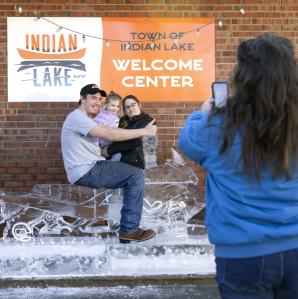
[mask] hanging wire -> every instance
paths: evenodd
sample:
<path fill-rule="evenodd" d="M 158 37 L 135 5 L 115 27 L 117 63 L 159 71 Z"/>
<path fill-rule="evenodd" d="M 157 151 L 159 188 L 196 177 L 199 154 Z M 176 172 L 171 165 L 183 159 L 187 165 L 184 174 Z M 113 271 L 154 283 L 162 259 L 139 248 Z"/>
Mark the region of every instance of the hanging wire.
<path fill-rule="evenodd" d="M 80 35 L 91 38 L 102 40 L 106 42 L 106 46 L 109 47 L 109 43 L 112 42 L 118 42 L 125 43 L 126 45 L 126 49 L 130 49 L 131 45 L 131 42 L 136 43 L 143 43 L 147 42 L 152 44 L 153 43 L 157 41 L 169 39 L 173 39 L 170 36 L 162 37 L 154 39 L 140 40 L 133 40 L 133 41 L 117 39 L 105 38 L 83 33 L 64 26 L 62 26 L 44 17 L 39 16 L 35 18 L 35 21 L 40 20 L 40 19 L 45 21 L 54 25 L 59 28 L 56 31 L 58 32 L 63 29 L 64 30 L 79 34 Z M 182 31 L 183 35 L 191 33 L 200 31 L 201 29 L 210 25 L 215 24 L 213 23 L 206 23 L 206 24 L 188 31 L 183 32 Z M 178 43 L 178 38 L 175 38 L 173 42 Z"/>
<path fill-rule="evenodd" d="M 130 49 L 132 41 L 115 39 L 110 39 L 102 38 L 97 36 L 86 34 L 83 33 L 63 26 L 63 27 L 56 23 L 44 17 L 38 16 L 38 14 L 37 10 L 34 10 L 34 15 L 36 16 L 33 21 L 38 21 L 41 19 L 56 26 L 57 27 L 56 32 L 58 32 L 64 29 L 68 31 L 82 35 L 83 42 L 85 42 L 87 37 L 98 39 L 105 41 L 107 49 L 109 47 L 110 43 L 110 41 L 114 42 L 118 42 L 125 43 L 126 47 L 126 49 Z M 164 37 L 162 37 L 154 39 L 142 40 L 135 40 L 132 42 L 137 43 L 151 42 L 151 48 L 154 48 L 154 43 L 157 41 L 161 40 L 172 39 L 172 37 L 168 36 Z M 183 35 L 188 34 L 195 31 L 198 38 L 200 35 L 200 31 L 201 29 L 210 25 L 214 23 L 208 23 L 188 31 L 182 32 Z M 21 14 L 23 10 L 22 6 L 18 5 L 15 5 L 15 10 L 19 12 L 19 14 Z M 218 25 L 221 29 L 223 25 L 223 22 L 220 17 L 220 20 L 218 21 Z M 239 12 L 244 16 L 245 15 L 245 11 L 242 7 Z M 174 43 L 177 44 L 178 42 L 178 38 L 174 38 Z"/>

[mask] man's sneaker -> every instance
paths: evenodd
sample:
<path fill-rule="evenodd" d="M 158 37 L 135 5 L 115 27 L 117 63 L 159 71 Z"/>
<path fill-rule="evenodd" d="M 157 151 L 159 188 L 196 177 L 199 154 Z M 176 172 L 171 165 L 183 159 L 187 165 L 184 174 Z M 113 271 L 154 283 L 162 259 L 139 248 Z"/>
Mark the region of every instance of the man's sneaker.
<path fill-rule="evenodd" d="M 134 241 L 141 242 L 149 239 L 155 236 L 156 234 L 156 232 L 155 231 L 151 229 L 143 230 L 140 227 L 136 232 L 132 233 L 119 232 L 119 237 L 120 243 L 130 243 L 130 241 Z"/>

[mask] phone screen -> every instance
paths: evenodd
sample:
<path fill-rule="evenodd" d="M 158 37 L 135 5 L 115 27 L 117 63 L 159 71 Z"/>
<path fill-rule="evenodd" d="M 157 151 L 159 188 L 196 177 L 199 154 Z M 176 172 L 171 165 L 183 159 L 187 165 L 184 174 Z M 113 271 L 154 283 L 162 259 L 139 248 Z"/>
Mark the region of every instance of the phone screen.
<path fill-rule="evenodd" d="M 228 83 L 226 82 L 214 82 L 212 85 L 212 95 L 214 99 L 214 106 L 217 107 L 222 107 L 225 105 L 228 98 Z"/>

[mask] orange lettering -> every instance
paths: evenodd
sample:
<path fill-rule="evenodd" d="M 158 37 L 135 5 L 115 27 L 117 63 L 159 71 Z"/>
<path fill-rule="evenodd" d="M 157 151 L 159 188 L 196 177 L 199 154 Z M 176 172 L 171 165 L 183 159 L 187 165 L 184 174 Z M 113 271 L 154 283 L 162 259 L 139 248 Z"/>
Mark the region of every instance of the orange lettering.
<path fill-rule="evenodd" d="M 32 34 L 31 35 L 31 50 L 35 50 L 40 51 L 40 37 L 38 33 L 36 36 Z"/>
<path fill-rule="evenodd" d="M 73 35 L 73 36 L 69 34 L 69 51 L 76 50 L 77 50 L 77 35 Z"/>
<path fill-rule="evenodd" d="M 62 34 L 58 35 L 54 34 L 50 35 L 51 34 L 26 34 L 25 39 L 25 47 L 29 50 L 31 45 L 31 50 L 35 51 L 50 52 L 54 53 L 56 52 L 60 52 L 75 51 L 78 49 L 77 40 L 77 34 L 73 35 L 69 34 L 65 36 Z"/>
<path fill-rule="evenodd" d="M 50 52 L 50 36 L 48 35 L 42 35 L 42 51 L 45 52 Z"/>
<path fill-rule="evenodd" d="M 63 50 L 66 52 L 67 51 L 65 42 L 64 37 L 63 35 L 60 35 L 58 50 L 58 52 L 62 52 L 60 51 Z"/>

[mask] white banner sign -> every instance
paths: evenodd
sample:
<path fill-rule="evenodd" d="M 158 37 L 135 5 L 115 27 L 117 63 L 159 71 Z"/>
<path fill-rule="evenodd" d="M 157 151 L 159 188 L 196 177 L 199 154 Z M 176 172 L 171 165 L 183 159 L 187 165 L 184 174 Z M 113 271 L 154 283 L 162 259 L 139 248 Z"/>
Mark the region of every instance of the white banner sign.
<path fill-rule="evenodd" d="M 101 57 L 102 53 L 102 40 L 91 38 L 85 38 L 80 34 L 62 29 L 42 20 L 37 21 L 33 18 L 18 18 L 12 17 L 7 19 L 8 51 L 8 102 L 67 102 L 78 101 L 80 88 L 87 84 L 100 82 Z M 102 24 L 100 18 L 48 18 L 63 27 L 69 28 L 75 31 L 94 36 L 102 36 Z"/>

